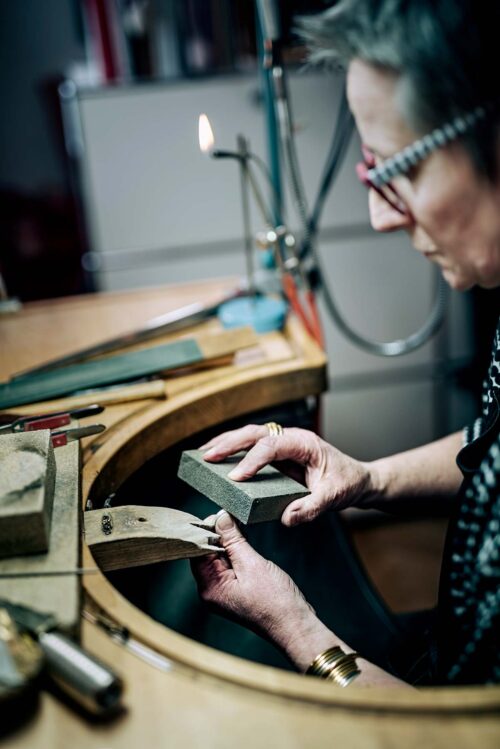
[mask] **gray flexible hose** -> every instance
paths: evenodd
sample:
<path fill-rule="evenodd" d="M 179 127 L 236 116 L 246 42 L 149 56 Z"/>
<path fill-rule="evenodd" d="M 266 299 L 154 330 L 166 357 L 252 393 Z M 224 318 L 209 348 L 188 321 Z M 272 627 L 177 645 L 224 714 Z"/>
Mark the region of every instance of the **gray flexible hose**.
<path fill-rule="evenodd" d="M 369 353 L 386 357 L 394 357 L 410 353 L 423 345 L 437 332 L 443 321 L 445 313 L 447 298 L 447 288 L 446 284 L 440 275 L 438 277 L 436 295 L 428 318 L 418 330 L 406 338 L 385 342 L 378 342 L 365 338 L 350 326 L 340 312 L 325 281 L 325 277 L 316 252 L 315 257 L 321 281 L 321 292 L 327 308 L 330 315 L 343 334 L 353 343 Z"/>

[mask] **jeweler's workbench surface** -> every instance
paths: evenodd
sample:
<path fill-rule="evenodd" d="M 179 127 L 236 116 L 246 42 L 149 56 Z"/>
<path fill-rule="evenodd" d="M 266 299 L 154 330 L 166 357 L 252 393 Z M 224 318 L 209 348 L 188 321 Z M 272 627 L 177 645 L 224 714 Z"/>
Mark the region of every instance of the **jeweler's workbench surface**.
<path fill-rule="evenodd" d="M 84 576 L 82 644 L 112 666 L 125 680 L 124 713 L 109 723 L 89 722 L 44 691 L 35 717 L 2 744 L 13 749 L 77 748 L 94 749 L 147 746 L 192 747 L 330 747 L 334 745 L 365 748 L 388 747 L 497 747 L 500 734 L 500 688 L 448 689 L 424 690 L 412 693 L 353 687 L 343 690 L 327 683 L 244 661 L 203 646 L 158 624 L 120 595 L 99 571 Z M 293 319 L 283 335 L 273 334 L 262 342 L 263 353 L 244 355 L 234 363 L 166 379 L 166 400 L 142 400 L 108 406 L 100 419 L 108 428 L 103 434 L 83 440 L 83 504 L 90 500 L 95 508 L 146 460 L 192 434 L 240 415 L 321 392 L 325 385 L 325 357 Z M 29 304 L 20 312 L 0 319 L 0 379 L 68 352 L 135 329 L 153 317 L 195 301 L 214 302 L 234 284 L 217 281 L 177 287 L 100 295 Z M 124 647 L 93 622 L 97 614 L 130 631 L 132 648 Z M 95 561 L 83 542 L 82 568 L 96 568 Z"/>

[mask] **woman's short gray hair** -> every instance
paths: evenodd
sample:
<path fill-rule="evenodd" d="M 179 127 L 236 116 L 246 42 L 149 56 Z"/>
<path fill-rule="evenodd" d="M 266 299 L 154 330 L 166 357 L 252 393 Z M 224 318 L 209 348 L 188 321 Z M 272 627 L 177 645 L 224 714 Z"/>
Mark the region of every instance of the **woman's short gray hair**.
<path fill-rule="evenodd" d="M 336 63 L 345 66 L 355 57 L 370 64 L 391 70 L 399 75 L 398 104 L 408 124 L 420 135 L 482 105 L 491 109 L 490 114 L 462 139 L 478 171 L 492 180 L 496 179 L 498 171 L 499 108 L 500 99 L 498 69 L 500 38 L 500 3 L 496 0 L 341 0 L 330 9 L 318 15 L 300 19 L 298 26 L 309 47 L 311 62 Z"/>

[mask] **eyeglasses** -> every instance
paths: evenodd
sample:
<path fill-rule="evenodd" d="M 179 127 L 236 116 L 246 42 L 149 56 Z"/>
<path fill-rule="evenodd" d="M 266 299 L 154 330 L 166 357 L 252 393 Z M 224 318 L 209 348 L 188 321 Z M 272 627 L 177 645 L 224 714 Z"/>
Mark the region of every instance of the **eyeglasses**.
<path fill-rule="evenodd" d="M 359 179 L 369 190 L 372 189 L 379 195 L 395 210 L 402 215 L 408 215 L 408 210 L 397 190 L 390 181 L 379 185 L 371 177 L 372 173 L 378 168 L 376 162 L 375 156 L 371 150 L 362 143 L 362 152 L 364 161 L 356 164 L 356 172 Z"/>
<path fill-rule="evenodd" d="M 366 146 L 362 146 L 364 161 L 356 165 L 356 170 L 359 180 L 369 189 L 373 189 L 394 209 L 403 215 L 408 215 L 408 210 L 391 180 L 395 177 L 405 174 L 413 167 L 439 148 L 443 147 L 468 131 L 486 116 L 486 108 L 477 106 L 472 112 L 456 116 L 452 121 L 434 130 L 377 165 L 373 154 Z"/>

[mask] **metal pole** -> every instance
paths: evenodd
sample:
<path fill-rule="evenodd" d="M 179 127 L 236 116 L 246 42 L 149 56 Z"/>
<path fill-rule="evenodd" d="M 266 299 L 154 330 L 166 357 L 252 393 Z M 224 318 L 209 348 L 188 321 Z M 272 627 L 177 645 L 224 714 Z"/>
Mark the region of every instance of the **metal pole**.
<path fill-rule="evenodd" d="M 253 262 L 253 239 L 250 221 L 250 210 L 248 182 L 248 143 L 245 137 L 241 134 L 237 136 L 237 148 L 239 156 L 241 185 L 242 215 L 243 219 L 244 239 L 244 244 L 248 290 L 250 297 L 255 296 L 254 265 Z"/>

